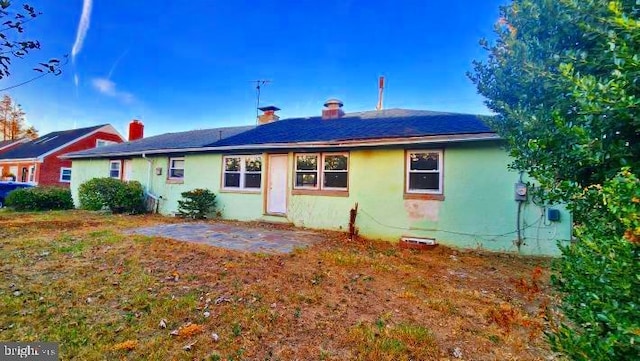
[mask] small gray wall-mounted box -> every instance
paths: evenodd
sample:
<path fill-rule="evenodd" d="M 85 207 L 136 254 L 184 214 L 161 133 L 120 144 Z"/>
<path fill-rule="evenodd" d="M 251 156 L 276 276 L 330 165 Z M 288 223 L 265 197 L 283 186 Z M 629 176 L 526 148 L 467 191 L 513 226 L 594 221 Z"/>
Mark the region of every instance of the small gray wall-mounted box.
<path fill-rule="evenodd" d="M 548 209 L 547 210 L 547 217 L 548 221 L 559 222 L 560 220 L 560 212 L 558 209 L 550 208 Z"/>

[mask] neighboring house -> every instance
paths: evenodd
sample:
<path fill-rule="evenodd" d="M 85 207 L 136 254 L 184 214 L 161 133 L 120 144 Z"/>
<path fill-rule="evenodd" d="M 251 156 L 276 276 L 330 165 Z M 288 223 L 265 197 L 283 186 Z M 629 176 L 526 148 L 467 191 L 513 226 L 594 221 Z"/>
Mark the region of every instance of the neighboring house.
<path fill-rule="evenodd" d="M 7 152 L 16 146 L 17 146 L 30 140 L 26 138 L 19 138 L 21 139 L 4 140 L 0 142 L 0 155 Z M 11 181 L 15 179 L 15 174 L 10 173 L 9 169 L 7 169 L 0 167 L 0 181 Z"/>
<path fill-rule="evenodd" d="M 105 124 L 97 126 L 49 133 L 34 140 L 23 142 L 6 151 L 0 153 L 0 173 L 13 175 L 16 181 L 25 182 L 40 185 L 69 187 L 71 179 L 71 160 L 58 158 L 62 154 L 94 148 L 122 142 L 126 140 L 110 125 Z"/>
<path fill-rule="evenodd" d="M 361 235 L 371 238 L 426 242 L 430 240 L 453 246 L 508 251 L 519 251 L 526 254 L 558 254 L 556 240 L 569 241 L 571 233 L 571 216 L 561 207 L 551 207 L 531 200 L 521 201 L 515 186 L 521 176 L 507 167 L 510 160 L 499 137 L 476 115 L 395 109 L 343 114 L 341 101 L 327 101 L 321 116 L 279 120 L 273 107 L 266 107 L 257 127 L 241 128 L 224 128 L 166 134 L 137 141 L 67 155 L 73 162 L 71 190 L 77 203 L 79 185 L 92 178 L 108 176 L 141 182 L 149 194 L 160 199 L 159 212 L 170 215 L 176 212 L 181 192 L 198 188 L 208 188 L 217 194 L 217 206 L 225 219 L 286 222 L 305 227 L 347 231 L 350 226 L 350 216 L 357 207 L 355 226 Z"/>

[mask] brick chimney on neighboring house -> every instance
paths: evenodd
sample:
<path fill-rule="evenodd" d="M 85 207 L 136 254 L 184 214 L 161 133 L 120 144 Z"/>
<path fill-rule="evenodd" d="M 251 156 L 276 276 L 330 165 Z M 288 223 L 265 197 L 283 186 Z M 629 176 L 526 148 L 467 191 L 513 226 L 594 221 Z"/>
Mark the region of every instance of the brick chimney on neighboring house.
<path fill-rule="evenodd" d="M 276 121 L 280 119 L 278 115 L 275 114 L 275 112 L 280 110 L 280 108 L 273 106 L 267 106 L 258 108 L 258 109 L 264 112 L 262 115 L 258 116 L 258 125 L 266 124 L 272 122 Z"/>
<path fill-rule="evenodd" d="M 143 123 L 139 120 L 133 119 L 129 124 L 129 129 L 128 140 L 130 141 L 134 141 L 140 139 L 142 139 L 144 134 L 144 127 Z"/>
<path fill-rule="evenodd" d="M 324 103 L 324 107 L 325 107 L 322 111 L 322 119 L 334 119 L 341 118 L 346 113 L 342 110 L 343 102 L 337 99 L 329 99 Z"/>

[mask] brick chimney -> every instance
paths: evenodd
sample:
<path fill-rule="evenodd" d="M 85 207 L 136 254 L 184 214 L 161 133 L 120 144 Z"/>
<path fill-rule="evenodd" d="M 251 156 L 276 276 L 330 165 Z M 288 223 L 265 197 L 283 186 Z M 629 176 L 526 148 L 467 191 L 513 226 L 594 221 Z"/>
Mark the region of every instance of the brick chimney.
<path fill-rule="evenodd" d="M 324 107 L 325 107 L 322 111 L 322 119 L 334 119 L 341 118 L 346 113 L 342 110 L 343 102 L 337 99 L 329 99 L 324 103 Z"/>
<path fill-rule="evenodd" d="M 262 115 L 258 116 L 258 124 L 260 125 L 265 124 L 276 121 L 280 119 L 278 115 L 275 114 L 275 112 L 280 110 L 280 108 L 273 106 L 267 106 L 258 108 L 258 109 L 264 112 Z"/>
<path fill-rule="evenodd" d="M 143 123 L 139 120 L 133 119 L 129 124 L 129 132 L 128 139 L 129 141 L 133 141 L 144 138 L 143 137 L 144 131 L 144 127 Z"/>

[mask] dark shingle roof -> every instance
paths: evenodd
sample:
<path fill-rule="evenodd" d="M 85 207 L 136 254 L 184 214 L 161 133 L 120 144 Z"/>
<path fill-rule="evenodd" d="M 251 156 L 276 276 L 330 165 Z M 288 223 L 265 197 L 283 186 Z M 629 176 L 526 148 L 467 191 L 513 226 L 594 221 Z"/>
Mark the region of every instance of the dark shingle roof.
<path fill-rule="evenodd" d="M 1 141 L 0 142 L 0 149 L 17 141 L 18 140 L 3 140 Z"/>
<path fill-rule="evenodd" d="M 230 148 L 248 146 L 260 147 L 261 145 L 276 144 L 295 147 L 298 143 L 311 143 L 345 141 L 363 141 L 375 139 L 404 139 L 409 138 L 448 135 L 468 135 L 494 133 L 477 115 L 401 109 L 387 109 L 389 110 L 349 113 L 339 119 L 322 119 L 322 117 L 296 118 L 285 119 L 258 126 L 231 127 L 189 131 L 176 133 L 168 133 L 135 141 L 102 147 L 68 154 L 68 158 L 83 158 L 133 155 L 145 153 L 171 153 L 202 150 L 206 148 L 213 150 L 218 147 Z"/>
<path fill-rule="evenodd" d="M 27 141 L 26 139 L 22 138 L 18 139 L 10 140 L 4 140 L 0 141 L 0 153 L 3 153 L 8 151 L 13 147 L 19 144 Z"/>
<path fill-rule="evenodd" d="M 130 142 L 121 143 L 68 154 L 69 157 L 86 156 L 102 156 L 132 154 L 139 154 L 151 151 L 174 150 L 183 149 L 188 151 L 191 148 L 200 148 L 210 143 L 230 137 L 255 128 L 255 126 L 240 126 L 238 127 L 227 127 L 196 130 L 172 133 L 167 133 Z"/>
<path fill-rule="evenodd" d="M 80 137 L 87 135 L 94 131 L 107 125 L 108 124 L 104 124 L 95 126 L 49 133 L 34 140 L 19 145 L 0 155 L 0 159 L 13 159 L 36 158 L 64 145 Z"/>
<path fill-rule="evenodd" d="M 338 119 L 323 119 L 319 117 L 285 119 L 259 126 L 254 129 L 226 139 L 207 144 L 212 147 L 270 144 L 317 142 L 355 141 L 361 140 L 398 138 L 487 133 L 494 133 L 477 115 L 398 109 L 388 109 L 390 110 L 350 113 Z"/>

